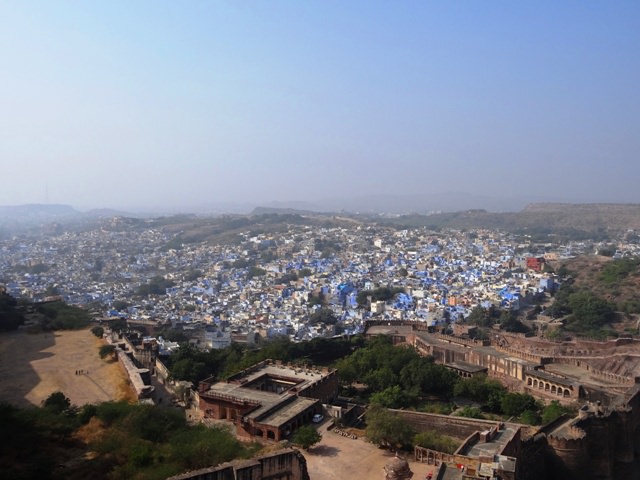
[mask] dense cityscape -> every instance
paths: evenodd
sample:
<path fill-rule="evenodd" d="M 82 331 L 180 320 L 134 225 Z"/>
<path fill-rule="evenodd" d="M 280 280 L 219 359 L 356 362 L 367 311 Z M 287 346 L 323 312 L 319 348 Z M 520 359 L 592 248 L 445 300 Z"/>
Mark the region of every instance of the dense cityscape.
<path fill-rule="evenodd" d="M 105 316 L 123 316 L 131 321 L 182 329 L 203 348 L 220 348 L 230 345 L 232 335 L 260 335 L 263 339 L 285 334 L 298 341 L 321 336 L 362 333 L 366 319 L 415 320 L 434 326 L 467 317 L 475 306 L 520 310 L 557 288 L 558 279 L 545 262 L 555 263 L 598 248 L 584 242 L 532 244 L 525 238 L 487 230 L 434 232 L 423 229 L 393 229 L 359 225 L 349 228 L 311 228 L 291 225 L 288 232 L 277 235 L 245 233 L 236 245 L 183 244 L 176 248 L 166 248 L 171 238 L 158 229 L 129 230 L 117 228 L 119 219 L 112 219 L 99 229 L 50 235 L 29 243 L 19 237 L 0 242 L 0 273 L 10 295 L 36 300 L 59 294 L 67 303 L 100 308 Z M 404 293 L 383 300 L 367 299 L 366 293 L 382 288 L 397 288 Z M 616 246 L 616 255 L 636 255 L 639 245 L 622 242 Z"/>

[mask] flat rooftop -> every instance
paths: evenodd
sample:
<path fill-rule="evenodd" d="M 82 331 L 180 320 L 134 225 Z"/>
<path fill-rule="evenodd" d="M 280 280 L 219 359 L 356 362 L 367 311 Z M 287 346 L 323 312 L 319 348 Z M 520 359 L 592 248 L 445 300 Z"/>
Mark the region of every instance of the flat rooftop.
<path fill-rule="evenodd" d="M 392 323 L 389 325 L 380 325 L 370 326 L 365 333 L 373 335 L 403 335 L 407 336 L 413 334 L 412 326 L 408 325 L 395 325 Z"/>
<path fill-rule="evenodd" d="M 256 404 L 256 408 L 245 415 L 246 418 L 250 418 L 264 424 L 280 427 L 286 423 L 293 417 L 303 412 L 319 401 L 317 399 L 301 397 L 295 394 L 309 385 L 326 377 L 327 373 L 316 369 L 274 364 L 264 364 L 248 369 L 244 372 L 233 377 L 232 381 L 215 383 L 205 392 L 200 395 L 222 398 L 226 397 L 238 402 L 244 402 Z M 279 380 L 290 381 L 292 387 L 280 393 L 272 392 L 251 388 L 251 384 L 265 376 Z"/>
<path fill-rule="evenodd" d="M 260 423 L 280 427 L 287 423 L 292 418 L 308 409 L 318 402 L 318 400 L 309 398 L 297 397 L 294 401 L 283 406 L 260 420 Z"/>
<path fill-rule="evenodd" d="M 547 371 L 543 370 L 529 370 L 525 373 L 528 375 L 534 376 L 539 378 L 545 380 L 569 387 L 572 386 L 578 386 L 577 382 L 574 381 L 564 376 L 558 376 L 558 374 L 552 374 Z"/>
<path fill-rule="evenodd" d="M 520 427 L 519 425 L 509 424 L 504 424 L 504 428 L 496 432 L 495 436 L 488 442 L 477 442 L 461 454 L 472 457 L 498 455 L 501 454 L 505 447 L 513 438 L 518 431 Z"/>
<path fill-rule="evenodd" d="M 284 377 L 297 380 L 298 385 L 298 389 L 303 388 L 309 384 L 319 380 L 328 375 L 317 369 L 274 364 L 265 364 L 253 369 L 248 369 L 246 375 L 240 376 L 239 375 L 232 377 L 234 382 L 240 380 L 244 383 L 250 383 L 265 375 L 276 377 Z"/>
<path fill-rule="evenodd" d="M 456 361 L 458 362 L 451 362 L 446 364 L 446 366 L 455 368 L 467 372 L 472 373 L 485 372 L 488 368 L 482 366 L 471 364 L 464 362 Z"/>

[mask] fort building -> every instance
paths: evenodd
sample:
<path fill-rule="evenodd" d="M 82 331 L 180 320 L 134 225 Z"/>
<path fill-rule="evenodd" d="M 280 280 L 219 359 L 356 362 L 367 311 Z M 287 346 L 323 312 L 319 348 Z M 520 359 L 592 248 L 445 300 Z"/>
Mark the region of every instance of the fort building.
<path fill-rule="evenodd" d="M 505 424 L 471 432 L 472 426 L 449 416 L 440 419 L 437 415 L 412 412 L 397 412 L 417 427 L 457 433 L 458 438 L 469 434 L 464 444 L 452 455 L 416 447 L 416 460 L 436 465 L 458 466 L 464 478 L 499 477 L 505 479 L 531 480 L 542 478 L 569 480 L 586 478 L 603 480 L 640 479 L 640 339 L 633 337 L 605 341 L 569 340 L 559 342 L 496 331 L 490 340 L 480 340 L 428 331 L 425 326 L 408 322 L 370 322 L 366 336 L 389 335 L 395 344 L 408 344 L 424 355 L 429 355 L 461 376 L 469 377 L 483 372 L 505 384 L 510 390 L 524 392 L 545 400 L 581 406 L 577 417 L 563 417 L 536 430 Z"/>
<path fill-rule="evenodd" d="M 420 354 L 433 357 L 435 361 L 454 371 L 462 377 L 470 377 L 484 373 L 499 380 L 513 391 L 519 391 L 547 401 L 556 400 L 564 404 L 573 404 L 577 402 L 600 402 L 607 405 L 636 385 L 636 372 L 640 372 L 640 359 L 637 354 L 640 349 L 640 339 L 622 338 L 606 342 L 584 341 L 553 342 L 534 337 L 496 332 L 495 338 L 482 340 L 428 331 L 425 326 L 414 322 L 368 322 L 366 336 L 385 335 L 390 336 L 395 344 L 411 344 Z"/>
<path fill-rule="evenodd" d="M 338 378 L 335 370 L 294 366 L 268 360 L 259 363 L 223 381 L 217 382 L 212 378 L 200 382 L 198 389 L 199 409 L 204 418 L 233 421 L 238 435 L 266 441 L 278 441 L 283 440 L 300 427 L 311 422 L 314 415 L 322 412 L 322 404 L 331 402 L 336 398 L 338 387 Z"/>

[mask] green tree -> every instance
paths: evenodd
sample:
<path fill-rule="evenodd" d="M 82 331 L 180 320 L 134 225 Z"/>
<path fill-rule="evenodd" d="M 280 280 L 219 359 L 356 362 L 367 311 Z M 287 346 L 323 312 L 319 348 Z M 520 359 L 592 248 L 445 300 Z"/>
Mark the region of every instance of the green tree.
<path fill-rule="evenodd" d="M 250 266 L 247 275 L 247 279 L 251 279 L 255 277 L 258 277 L 266 275 L 266 270 L 259 267 L 254 266 Z"/>
<path fill-rule="evenodd" d="M 303 268 L 301 269 L 300 269 L 297 276 L 300 278 L 307 277 L 311 276 L 313 273 L 311 269 L 309 268 Z"/>
<path fill-rule="evenodd" d="M 323 307 L 327 304 L 327 300 L 325 294 L 321 291 L 319 291 L 318 294 L 310 293 L 308 297 L 307 304 L 310 307 L 317 305 Z"/>
<path fill-rule="evenodd" d="M 540 424 L 540 419 L 541 419 L 539 411 L 535 410 L 525 410 L 520 416 L 520 421 L 525 424 L 532 425 L 536 425 Z"/>
<path fill-rule="evenodd" d="M 339 360 L 336 365 L 336 369 L 338 373 L 338 376 L 341 382 L 348 385 L 354 383 L 358 378 L 359 371 L 355 360 L 353 356 L 349 356 Z"/>
<path fill-rule="evenodd" d="M 507 393 L 502 398 L 501 406 L 503 411 L 506 415 L 515 417 L 519 416 L 524 412 L 528 410 L 537 411 L 538 407 L 534 398 L 530 394 L 512 393 Z"/>
<path fill-rule="evenodd" d="M 102 345 L 99 349 L 99 355 L 101 359 L 104 359 L 108 357 L 112 357 L 113 358 L 115 356 L 116 348 L 114 345 L 110 344 L 104 344 L 106 345 Z"/>
<path fill-rule="evenodd" d="M 560 318 L 571 313 L 571 309 L 568 302 L 570 294 L 574 293 L 574 289 L 568 284 L 564 284 L 554 293 L 554 303 L 545 310 L 545 314 L 554 318 Z"/>
<path fill-rule="evenodd" d="M 190 470 L 203 468 L 229 461 L 242 455 L 245 451 L 244 446 L 228 430 L 221 426 L 208 427 L 203 425 L 199 425 L 188 429 L 182 429 L 170 438 L 171 452 L 167 460 L 182 466 L 182 472 L 186 469 Z"/>
<path fill-rule="evenodd" d="M 587 329 L 598 328 L 615 320 L 615 312 L 610 303 L 594 294 L 582 291 L 571 294 L 568 300 L 568 305 L 572 312 L 572 316 L 570 322 L 581 329 Z"/>
<path fill-rule="evenodd" d="M 35 274 L 39 274 L 44 273 L 50 270 L 51 266 L 41 263 L 39 263 L 29 268 L 30 273 Z"/>
<path fill-rule="evenodd" d="M 526 333 L 531 330 L 519 320 L 516 313 L 512 311 L 502 311 L 499 320 L 500 325 L 501 329 L 508 332 L 521 333 Z"/>
<path fill-rule="evenodd" d="M 482 327 L 488 327 L 493 324 L 493 320 L 490 315 L 488 311 L 479 305 L 474 307 L 467 318 L 466 317 L 466 322 L 470 324 L 475 325 Z"/>
<path fill-rule="evenodd" d="M 96 272 L 100 272 L 103 270 L 104 266 L 104 260 L 100 258 L 97 258 L 94 262 L 94 267 L 93 267 Z"/>
<path fill-rule="evenodd" d="M 543 424 L 549 423 L 555 420 L 564 414 L 572 414 L 572 409 L 565 407 L 560 404 L 558 400 L 552 400 L 548 405 L 543 408 L 541 420 Z"/>
<path fill-rule="evenodd" d="M 149 280 L 149 282 L 140 286 L 137 291 L 137 294 L 141 296 L 158 295 L 162 295 L 166 294 L 166 289 L 174 286 L 176 283 L 162 276 L 155 276 Z"/>
<path fill-rule="evenodd" d="M 92 328 L 91 331 L 96 337 L 101 338 L 103 337 L 104 332 L 104 328 L 103 328 L 99 326 L 96 326 Z"/>
<path fill-rule="evenodd" d="M 200 277 L 203 275 L 201 271 L 197 269 L 191 268 L 184 274 L 184 280 L 187 281 L 195 281 Z"/>
<path fill-rule="evenodd" d="M 453 454 L 457 449 L 459 445 L 459 442 L 452 438 L 432 430 L 429 431 L 417 433 L 414 437 L 413 441 L 414 445 L 450 454 Z"/>
<path fill-rule="evenodd" d="M 370 406 L 365 415 L 366 423 L 366 436 L 369 441 L 375 444 L 396 449 L 405 446 L 410 445 L 415 433 L 412 427 L 398 415 L 390 411 L 383 407 L 374 404 Z"/>
<path fill-rule="evenodd" d="M 370 398 L 370 402 L 373 404 L 377 404 L 387 408 L 403 408 L 415 403 L 417 395 L 415 391 L 405 391 L 398 385 L 394 385 L 374 394 Z"/>
<path fill-rule="evenodd" d="M 127 323 L 126 319 L 122 318 L 118 318 L 113 320 L 109 321 L 109 326 L 113 332 L 121 332 L 127 329 Z"/>
<path fill-rule="evenodd" d="M 68 305 L 61 301 L 38 305 L 37 311 L 45 316 L 45 320 L 43 323 L 43 328 L 53 330 L 75 330 L 87 327 L 90 323 L 92 318 L 88 311 L 79 307 Z"/>
<path fill-rule="evenodd" d="M 453 415 L 457 416 L 469 418 L 481 419 L 485 418 L 480 408 L 476 407 L 465 406 L 460 410 Z"/>
<path fill-rule="evenodd" d="M 398 377 L 389 366 L 385 365 L 380 368 L 371 371 L 362 378 L 363 382 L 369 386 L 373 391 L 381 391 L 398 383 Z"/>
<path fill-rule="evenodd" d="M 192 358 L 183 358 L 174 363 L 171 368 L 171 377 L 178 380 L 185 380 L 197 384 L 202 378 L 206 377 L 206 367 L 205 363 Z"/>
<path fill-rule="evenodd" d="M 313 313 L 310 317 L 309 321 L 313 324 L 319 323 L 323 323 L 333 325 L 337 323 L 337 319 L 332 309 L 328 308 L 320 308 Z"/>
<path fill-rule="evenodd" d="M 305 450 L 309 449 L 311 446 L 320 442 L 322 438 L 321 434 L 312 426 L 306 425 L 301 427 L 296 431 L 292 437 L 291 442 L 295 445 L 297 445 L 301 447 Z"/>
<path fill-rule="evenodd" d="M 57 392 L 46 401 L 47 407 L 23 409 L 0 403 L 0 439 L 4 448 L 0 449 L 0 463 L 3 467 L 2 478 L 20 479 L 33 478 L 87 478 L 87 469 L 92 467 L 84 462 L 68 462 L 70 451 L 75 456 L 91 452 L 92 462 L 99 466 L 98 478 L 125 479 L 163 479 L 190 470 L 216 465 L 238 458 L 249 458 L 254 447 L 242 445 L 225 427 L 188 426 L 183 414 L 172 409 L 130 404 L 123 402 L 107 402 L 93 406 L 89 405 L 75 410 L 63 393 Z M 94 415 L 104 424 L 99 436 L 94 436 L 86 447 L 78 442 L 74 429 L 90 420 Z M 57 465 L 65 464 L 64 472 L 54 473 Z"/>
<path fill-rule="evenodd" d="M 407 390 L 418 390 L 422 395 L 433 394 L 440 394 L 446 397 L 452 396 L 455 383 L 459 380 L 456 374 L 442 365 L 435 364 L 432 357 L 417 357 L 405 362 L 400 372 L 400 384 Z"/>
<path fill-rule="evenodd" d="M 116 300 L 111 303 L 112 308 L 118 311 L 121 311 L 125 309 L 131 305 L 127 302 L 122 300 Z"/>
<path fill-rule="evenodd" d="M 61 414 L 68 411 L 71 407 L 71 402 L 69 398 L 65 396 L 63 392 L 57 391 L 48 396 L 43 402 L 43 407 L 48 410 L 52 412 L 57 414 Z"/>
<path fill-rule="evenodd" d="M 493 412 L 500 412 L 502 408 L 502 397 L 507 393 L 507 389 L 497 381 L 489 378 L 485 375 L 478 375 L 467 379 L 460 379 L 456 384 L 454 388 L 454 395 L 471 399 L 486 405 L 489 410 Z"/>

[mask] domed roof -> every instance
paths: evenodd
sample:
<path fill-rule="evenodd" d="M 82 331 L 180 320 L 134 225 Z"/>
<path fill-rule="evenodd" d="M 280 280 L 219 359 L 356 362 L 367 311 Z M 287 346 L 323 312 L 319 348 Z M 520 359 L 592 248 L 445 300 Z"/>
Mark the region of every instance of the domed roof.
<path fill-rule="evenodd" d="M 408 461 L 405 459 L 400 457 L 396 454 L 397 455 L 387 463 L 384 468 L 386 474 L 385 478 L 388 480 L 403 480 L 411 478 L 413 476 L 413 472 L 410 470 Z"/>

